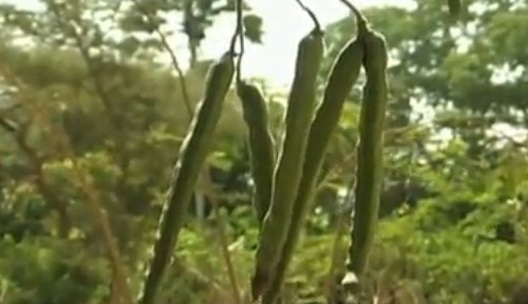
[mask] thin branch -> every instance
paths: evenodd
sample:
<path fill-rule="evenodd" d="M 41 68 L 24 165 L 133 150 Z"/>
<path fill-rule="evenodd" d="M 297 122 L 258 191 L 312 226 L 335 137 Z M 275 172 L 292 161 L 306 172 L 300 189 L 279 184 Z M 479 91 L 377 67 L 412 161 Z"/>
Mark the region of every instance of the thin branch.
<path fill-rule="evenodd" d="M 34 184 L 46 203 L 48 203 L 58 216 L 58 230 L 59 236 L 63 238 L 67 237 L 71 228 L 71 217 L 68 211 L 67 204 L 59 198 L 51 188 L 47 180 L 43 171 L 43 162 L 42 158 L 36 150 L 31 147 L 27 141 L 27 130 L 29 126 L 25 122 L 24 124 L 18 123 L 3 117 L 0 117 L 0 127 L 12 136 L 18 147 L 27 159 L 35 176 Z M 18 80 L 11 76 L 9 72 L 2 70 L 1 72 L 5 80 L 9 82 L 13 86 L 19 88 L 16 92 L 20 95 L 20 90 L 23 86 Z M 17 108 L 22 106 L 21 102 L 16 104 Z M 26 100 L 28 99 L 21 95 L 20 99 Z"/>
<path fill-rule="evenodd" d="M 64 19 L 59 8 L 53 0 L 46 0 L 46 3 L 56 19 L 58 24 L 65 29 L 69 29 L 82 58 L 88 70 L 88 74 L 92 81 L 95 89 L 95 92 L 107 114 L 110 123 L 114 130 L 112 137 L 116 144 L 116 149 L 117 151 L 115 155 L 118 165 L 122 171 L 122 173 L 117 184 L 117 188 L 122 188 L 121 186 L 125 184 L 129 176 L 130 160 L 127 153 L 124 153 L 126 148 L 126 138 L 124 134 L 125 129 L 123 125 L 120 117 L 112 105 L 111 98 L 104 86 L 92 57 L 89 51 L 89 47 L 85 46 L 83 42 L 83 38 L 76 29 L 75 24 Z"/>
<path fill-rule="evenodd" d="M 168 53 L 171 59 L 172 66 L 176 70 L 182 93 L 182 98 L 188 114 L 189 120 L 192 120 L 194 113 L 189 95 L 184 73 L 178 61 L 175 53 L 168 42 L 165 35 L 161 31 L 159 28 L 156 28 L 156 32 L 161 40 L 162 44 Z"/>
<path fill-rule="evenodd" d="M 60 26 L 70 30 L 79 51 L 87 67 L 89 75 L 94 85 L 95 91 L 104 108 L 106 111 L 110 123 L 114 129 L 113 140 L 114 138 L 118 151 L 118 164 L 123 172 L 117 185 L 123 185 L 128 177 L 128 173 L 130 164 L 130 159 L 128 158 L 126 153 L 122 153 L 125 148 L 125 138 L 122 133 L 124 129 L 119 116 L 112 105 L 111 99 L 106 90 L 101 79 L 98 74 L 96 67 L 89 51 L 89 48 L 84 45 L 82 37 L 77 31 L 74 25 L 70 22 L 63 20 L 62 15 L 54 0 L 47 0 L 46 3 L 51 10 Z"/>
<path fill-rule="evenodd" d="M 119 288 L 121 296 L 125 304 L 132 304 L 132 298 L 128 289 L 127 278 L 123 262 L 120 255 L 116 242 L 106 215 L 103 211 L 101 202 L 93 185 L 86 180 L 87 173 L 83 172 L 77 162 L 75 156 L 71 150 L 68 138 L 63 132 L 54 132 L 54 136 L 49 136 L 49 140 L 56 149 L 62 152 L 71 160 L 73 167 L 73 172 L 81 190 L 88 198 L 88 206 L 96 225 L 102 235 L 116 279 L 116 284 Z M 26 138 L 27 125 L 20 124 L 15 126 L 17 133 L 12 133 L 20 148 L 26 155 L 33 166 L 37 177 L 36 184 L 45 200 L 51 203 L 60 204 L 55 207 L 59 213 L 59 217 L 63 217 L 62 213 L 67 212 L 66 206 L 62 201 L 58 200 L 53 191 L 49 188 L 42 169 L 43 165 L 42 159 L 35 150 L 28 145 Z M 35 105 L 30 105 L 28 108 L 32 117 L 31 121 L 39 123 L 42 128 L 46 126 L 52 127 L 47 111 Z M 17 92 L 22 100 L 29 100 L 23 89 L 24 85 L 18 81 L 12 79 L 13 84 L 18 88 Z M 8 125 L 14 125 L 7 123 L 3 118 L 4 122 L 0 124 L 4 129 Z M 5 76 L 5 71 L 2 71 Z"/>
<path fill-rule="evenodd" d="M 368 29 L 369 29 L 370 25 L 368 21 L 362 12 L 354 5 L 349 1 L 347 0 L 339 0 L 352 11 L 355 17 L 356 21 L 358 35 L 365 33 Z"/>
<path fill-rule="evenodd" d="M 161 41 L 162 45 L 169 55 L 171 60 L 172 65 L 176 72 L 177 72 L 178 78 L 182 93 L 182 98 L 188 114 L 189 120 L 192 120 L 194 113 L 192 106 L 185 79 L 185 75 L 180 65 L 175 52 L 170 45 L 166 36 L 161 30 L 159 25 L 155 24 L 155 31 Z M 154 18 L 149 12 L 145 10 L 143 6 L 139 0 L 134 0 L 135 4 L 142 14 L 148 18 L 149 22 L 154 23 Z"/>
<path fill-rule="evenodd" d="M 236 67 L 236 79 L 237 87 L 241 83 L 242 79 L 241 71 L 242 67 L 242 61 L 245 50 L 245 46 L 244 29 L 242 11 L 243 9 L 242 0 L 237 0 L 236 5 L 236 28 L 234 36 L 233 34 L 233 39 L 236 39 L 237 35 L 239 38 L 239 45 L 240 49 Z M 232 43 L 232 51 L 234 51 L 234 40 Z"/>
<path fill-rule="evenodd" d="M 94 220 L 96 228 L 102 236 L 103 240 L 113 271 L 113 275 L 115 278 L 116 287 L 119 292 L 121 300 L 126 304 L 134 304 L 127 282 L 127 276 L 123 260 L 120 254 L 118 246 L 107 217 L 97 190 L 90 179 L 88 174 L 79 164 L 76 157 L 71 149 L 69 138 L 65 135 L 64 130 L 55 130 L 54 135 L 50 138 L 57 150 L 62 152 L 71 162 L 74 176 L 76 184 L 87 199 L 87 204 L 92 220 Z M 39 108 L 33 108 L 33 115 L 43 126 L 47 124 L 51 127 L 51 123 L 47 115 L 47 111 Z"/>
<path fill-rule="evenodd" d="M 8 133 L 11 133 L 16 134 L 18 129 L 16 124 L 13 122 L 5 118 L 0 117 L 0 126 L 5 129 Z"/>
<path fill-rule="evenodd" d="M 295 0 L 297 4 L 301 7 L 301 9 L 307 13 L 314 24 L 315 30 L 317 31 L 321 31 L 321 27 L 320 23 L 315 15 L 312 10 L 305 5 L 301 0 Z"/>
<path fill-rule="evenodd" d="M 354 152 L 348 153 L 341 162 L 337 163 L 330 168 L 327 173 L 322 176 L 321 180 L 318 184 L 317 189 L 316 191 L 320 191 L 328 183 L 334 178 L 341 175 L 345 170 L 350 172 L 350 167 L 349 169 L 346 165 L 349 163 L 353 163 L 356 159 L 357 154 L 356 156 L 355 150 Z"/>
<path fill-rule="evenodd" d="M 127 276 L 123 260 L 119 251 L 118 245 L 111 228 L 106 212 L 103 211 L 101 200 L 92 182 L 87 179 L 87 173 L 82 170 L 72 154 L 70 157 L 72 161 L 75 177 L 79 187 L 87 198 L 89 208 L 93 219 L 95 219 L 96 225 L 102 234 L 106 249 L 109 256 L 115 277 L 116 287 L 122 300 L 127 304 L 134 304 L 127 282 Z"/>
<path fill-rule="evenodd" d="M 97 94 L 108 114 L 110 122 L 116 130 L 122 130 L 121 125 L 112 105 L 110 96 L 109 98 L 103 84 L 98 74 L 92 58 L 87 47 L 84 45 L 83 40 L 73 24 L 64 20 L 61 13 L 54 0 L 47 0 L 46 2 L 54 15 L 59 25 L 64 28 L 69 30 L 82 57 L 88 69 L 88 71 L 93 83 Z M 118 139 L 122 136 L 116 136 Z"/>
<path fill-rule="evenodd" d="M 343 255 L 341 254 L 340 249 L 340 245 L 342 238 L 346 235 L 347 227 L 347 219 L 352 211 L 350 207 L 346 207 L 347 203 L 350 202 L 352 197 L 355 183 L 355 178 L 352 178 L 347 188 L 347 191 L 343 199 L 343 206 L 345 206 L 345 211 L 338 215 L 338 219 L 336 232 L 335 237 L 333 243 L 331 255 L 331 262 L 326 281 L 325 288 L 328 303 L 334 303 L 333 299 L 336 297 L 335 293 L 337 284 L 336 283 L 336 275 L 337 271 L 341 265 Z"/>
<path fill-rule="evenodd" d="M 213 206 L 215 217 L 215 221 L 219 238 L 221 248 L 224 260 L 227 270 L 230 283 L 233 290 L 233 295 L 235 299 L 235 304 L 242 304 L 242 300 L 239 285 L 238 285 L 232 260 L 228 247 L 228 238 L 224 226 L 225 222 L 223 219 L 219 206 L 219 198 L 214 188 L 209 171 L 207 169 L 202 171 L 202 179 L 204 183 L 204 187 L 206 191 L 206 195 L 209 199 Z"/>

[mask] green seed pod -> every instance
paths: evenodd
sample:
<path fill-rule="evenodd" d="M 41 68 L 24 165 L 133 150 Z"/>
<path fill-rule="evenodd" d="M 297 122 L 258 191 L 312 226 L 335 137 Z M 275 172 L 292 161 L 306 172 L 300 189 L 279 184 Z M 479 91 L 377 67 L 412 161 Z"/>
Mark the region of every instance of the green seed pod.
<path fill-rule="evenodd" d="M 205 87 L 204 97 L 198 106 L 197 113 L 193 119 L 187 136 L 180 149 L 179 159 L 173 171 L 171 179 L 171 186 L 169 190 L 166 204 L 162 213 L 159 231 L 159 236 L 154 247 L 154 254 L 143 290 L 141 304 L 153 304 L 159 286 L 162 281 L 165 271 L 177 242 L 179 232 L 183 226 L 192 194 L 200 172 L 208 154 L 216 127 L 220 117 L 223 103 L 233 78 L 234 72 L 234 65 L 232 53 L 226 53 L 210 69 Z"/>
<path fill-rule="evenodd" d="M 265 102 L 261 93 L 257 87 L 251 84 L 244 82 L 240 82 L 237 87 L 237 93 L 242 103 L 243 115 L 246 124 L 248 128 L 248 142 L 250 150 L 251 166 L 252 174 L 255 185 L 253 200 L 259 223 L 261 224 L 270 204 L 274 164 L 275 160 L 274 149 L 274 141 L 268 126 L 268 115 Z"/>
<path fill-rule="evenodd" d="M 253 299 L 257 299 L 268 286 L 278 263 L 286 239 L 292 216 L 294 202 L 300 183 L 305 152 L 308 140 L 310 125 L 316 107 L 316 80 L 324 52 L 323 33 L 315 29 L 299 42 L 294 78 L 289 97 L 285 120 L 286 130 L 276 166 L 274 172 L 271 203 L 263 222 L 256 257 L 256 268 L 251 282 Z"/>
<path fill-rule="evenodd" d="M 326 84 L 322 101 L 318 109 L 314 120 L 311 125 L 301 182 L 294 205 L 294 210 L 287 238 L 276 273 L 269 288 L 263 297 L 263 304 L 274 304 L 285 278 L 287 268 L 293 255 L 294 250 L 300 236 L 302 228 L 314 198 L 318 180 L 326 152 L 332 135 L 338 124 L 345 101 L 353 86 L 357 82 L 363 59 L 364 49 L 362 41 L 355 38 L 348 43 L 340 52 L 333 64 Z"/>
<path fill-rule="evenodd" d="M 357 147 L 357 162 L 355 192 L 355 207 L 353 228 L 351 234 L 352 243 L 349 250 L 349 268 L 360 280 L 368 264 L 368 255 L 374 236 L 377 222 L 382 181 L 382 163 L 383 135 L 388 89 L 386 72 L 388 59 L 387 48 L 384 36 L 370 29 L 364 38 L 365 49 L 364 64 L 367 79 L 363 91 L 363 98 L 359 122 L 359 141 Z"/>

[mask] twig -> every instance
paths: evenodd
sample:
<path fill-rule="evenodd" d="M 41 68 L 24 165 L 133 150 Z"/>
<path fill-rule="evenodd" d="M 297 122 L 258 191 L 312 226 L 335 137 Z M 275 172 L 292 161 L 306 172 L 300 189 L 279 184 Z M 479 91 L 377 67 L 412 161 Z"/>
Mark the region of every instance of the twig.
<path fill-rule="evenodd" d="M 233 39 L 236 39 L 237 34 L 239 38 L 239 43 L 240 49 L 237 61 L 236 70 L 236 79 L 237 87 L 241 83 L 242 79 L 241 73 L 242 61 L 245 50 L 244 28 L 242 14 L 242 0 L 237 0 L 236 5 L 236 30 Z M 233 42 L 232 48 L 234 48 L 234 40 Z"/>
<path fill-rule="evenodd" d="M 67 204 L 58 197 L 51 188 L 43 172 L 43 161 L 41 155 L 31 147 L 27 141 L 27 131 L 28 125 L 15 122 L 6 118 L 0 118 L 0 126 L 7 132 L 11 134 L 18 147 L 27 159 L 35 176 L 34 184 L 45 201 L 47 203 L 54 209 L 58 216 L 58 230 L 59 236 L 63 238 L 67 237 L 71 228 L 71 217 L 68 211 Z M 22 83 L 5 70 L 1 70 L 2 74 L 6 80 L 12 85 L 20 89 L 22 88 Z M 22 102 L 17 104 L 22 107 Z M 16 91 L 19 95 L 20 91 Z"/>
<path fill-rule="evenodd" d="M 350 162 L 355 161 L 356 157 L 356 153 L 354 152 L 350 152 L 352 153 L 347 154 L 341 162 L 337 163 L 328 170 L 328 172 L 323 175 L 322 174 L 321 180 L 317 185 L 317 191 L 318 191 L 324 187 L 328 182 L 336 176 L 338 176 L 346 170 L 350 170 L 346 166 L 346 164 Z"/>
<path fill-rule="evenodd" d="M 213 206 L 214 211 L 215 215 L 215 221 L 216 225 L 222 252 L 226 266 L 231 286 L 233 290 L 233 295 L 235 299 L 235 304 L 242 304 L 242 300 L 240 290 L 237 281 L 231 257 L 228 247 L 228 240 L 224 225 L 223 217 L 220 210 L 219 204 L 219 200 L 218 195 L 215 190 L 208 170 L 202 170 L 202 177 L 204 185 L 206 191 L 206 195 L 209 199 Z"/>
<path fill-rule="evenodd" d="M 80 188 L 88 199 L 88 206 L 97 226 L 101 233 L 113 268 L 117 290 L 122 300 L 127 304 L 133 304 L 133 302 L 127 281 L 127 276 L 123 260 L 119 252 L 119 249 L 107 216 L 103 209 L 101 201 L 94 186 L 86 177 L 87 173 L 83 171 L 75 160 L 74 156 L 69 153 L 71 158 L 75 176 Z"/>
<path fill-rule="evenodd" d="M 333 303 L 334 293 L 336 284 L 335 279 L 336 271 L 339 266 L 341 255 L 339 246 L 342 239 L 346 232 L 347 222 L 346 217 L 350 215 L 349 208 L 345 208 L 345 212 L 341 213 L 338 218 L 337 228 L 332 248 L 331 257 L 332 257 L 331 262 L 330 269 L 329 269 L 325 286 L 326 286 L 326 294 L 328 303 Z M 346 203 L 351 201 L 352 196 L 355 182 L 355 178 L 352 178 L 347 188 L 347 191 L 343 200 L 343 205 L 346 206 Z"/>
<path fill-rule="evenodd" d="M 1 117 L 0 122 L 0 126 L 7 132 L 11 134 L 18 147 L 27 159 L 35 176 L 34 183 L 39 192 L 43 198 L 56 212 L 58 216 L 58 233 L 61 238 L 66 238 L 68 235 L 71 228 L 71 220 L 66 203 L 58 198 L 48 183 L 43 171 L 43 161 L 37 152 L 27 143 L 25 127 L 18 125 Z"/>
<path fill-rule="evenodd" d="M 161 31 L 157 26 L 156 31 L 162 43 L 162 44 L 168 53 L 171 59 L 172 66 L 176 70 L 182 93 L 182 98 L 188 114 L 189 122 L 192 118 L 194 113 L 191 103 L 190 98 L 187 87 L 184 73 L 178 61 L 177 57 L 175 53 L 168 42 L 165 35 Z"/>
<path fill-rule="evenodd" d="M 15 123 L 9 120 L 0 117 L 0 126 L 10 133 L 16 134 L 18 129 Z"/>
<path fill-rule="evenodd" d="M 121 125 L 112 105 L 111 100 L 106 91 L 100 78 L 98 77 L 96 69 L 88 48 L 84 44 L 81 36 L 76 29 L 74 25 L 62 19 L 62 15 L 54 0 L 47 0 L 46 2 L 54 15 L 59 26 L 69 30 L 82 57 L 87 67 L 90 78 L 91 77 L 96 93 L 98 96 L 108 114 L 110 122 L 116 130 L 121 130 Z M 119 139 L 120 135 L 115 137 Z"/>
<path fill-rule="evenodd" d="M 79 180 L 81 188 L 88 198 L 88 205 L 96 221 L 96 224 L 103 236 L 116 279 L 117 286 L 119 287 L 123 300 L 128 304 L 132 304 L 132 298 L 128 289 L 127 278 L 118 248 L 106 216 L 103 212 L 99 199 L 95 193 L 93 187 L 85 181 Z M 92 79 L 97 95 L 105 108 L 109 117 L 110 122 L 114 128 L 114 131 L 122 131 L 122 126 L 120 120 L 115 112 L 110 99 L 97 72 L 88 48 L 84 45 L 83 40 L 73 24 L 69 23 L 62 19 L 62 15 L 54 0 L 47 0 L 46 3 L 51 10 L 57 20 L 58 24 L 64 28 L 69 29 L 79 51 L 88 69 L 89 74 Z M 73 166 L 77 179 L 82 178 L 83 175 L 75 161 L 73 153 L 67 149 L 70 153 Z M 120 166 L 126 173 L 129 163 L 128 158 L 124 157 L 120 162 Z M 122 136 L 114 136 L 120 149 L 124 148 L 124 142 Z M 65 144 L 64 147 L 69 147 Z"/>
<path fill-rule="evenodd" d="M 365 16 L 364 15 L 357 7 L 347 0 L 338 0 L 340 1 L 352 11 L 355 16 L 358 31 L 358 35 L 363 34 L 369 27 L 369 23 Z"/>
<path fill-rule="evenodd" d="M 100 231 L 114 272 L 116 287 L 119 292 L 121 299 L 127 304 L 133 304 L 131 295 L 127 281 L 127 276 L 123 260 L 119 252 L 118 246 L 107 217 L 102 206 L 101 200 L 96 189 L 91 181 L 87 179 L 87 174 L 79 165 L 70 147 L 69 141 L 66 136 L 56 136 L 56 147 L 64 152 L 71 161 L 74 175 L 77 183 L 81 190 L 87 198 L 88 206 L 97 227 Z"/>
<path fill-rule="evenodd" d="M 169 55 L 171 60 L 172 65 L 176 72 L 178 76 L 178 80 L 181 88 L 182 98 L 188 114 L 189 121 L 192 119 L 194 112 L 191 104 L 190 95 L 189 95 L 183 70 L 180 65 L 175 52 L 170 45 L 165 34 L 161 31 L 160 27 L 156 23 L 155 27 L 155 31 L 161 41 L 162 45 Z M 134 0 L 137 7 L 141 12 L 144 15 L 148 18 L 149 22 L 154 23 L 154 19 L 152 15 L 147 11 L 143 7 L 139 0 Z"/>
<path fill-rule="evenodd" d="M 88 206 L 98 229 L 102 235 L 109 258 L 116 277 L 116 282 L 122 298 L 126 304 L 133 304 L 132 299 L 128 290 L 127 277 L 123 263 L 117 245 L 107 218 L 102 209 L 102 205 L 94 187 L 85 180 L 86 173 L 82 172 L 70 147 L 68 139 L 64 136 L 64 132 L 55 132 L 54 136 L 50 136 L 50 140 L 54 142 L 55 147 L 65 153 L 67 157 L 71 160 L 73 168 L 73 172 L 81 189 L 88 198 Z M 50 125 L 50 121 L 45 110 L 34 107 L 32 109 L 33 120 L 44 126 L 45 124 Z M 40 159 L 37 154 L 32 154 L 28 147 L 21 145 L 25 152 L 33 161 L 40 165 L 35 167 L 41 171 L 37 171 L 41 176 L 41 182 L 44 182 L 42 171 L 42 164 Z M 46 195 L 52 195 L 53 191 L 46 191 Z M 40 187 L 44 187 L 47 184 L 39 184 Z M 19 138 L 19 145 L 24 143 Z M 48 188 L 42 188 L 45 190 Z"/>
<path fill-rule="evenodd" d="M 312 10 L 305 5 L 301 0 L 295 0 L 297 3 L 301 8 L 303 10 L 307 13 L 312 21 L 313 21 L 314 25 L 316 31 L 321 31 L 321 27 L 320 23 L 315 15 Z"/>
<path fill-rule="evenodd" d="M 125 136 L 123 134 L 125 129 L 119 115 L 115 110 L 112 104 L 111 99 L 100 78 L 95 64 L 87 46 L 83 42 L 83 38 L 78 32 L 75 25 L 79 25 L 67 20 L 64 20 L 60 10 L 54 0 L 46 0 L 45 2 L 57 20 L 58 25 L 66 29 L 69 29 L 82 58 L 87 68 L 89 77 L 90 77 L 94 85 L 95 91 L 107 114 L 109 121 L 113 128 L 113 139 L 116 143 L 117 149 L 116 158 L 119 166 L 123 173 L 118 181 L 118 185 L 124 185 L 128 177 L 130 162 L 128 155 L 124 152 L 126 148 L 125 141 Z"/>

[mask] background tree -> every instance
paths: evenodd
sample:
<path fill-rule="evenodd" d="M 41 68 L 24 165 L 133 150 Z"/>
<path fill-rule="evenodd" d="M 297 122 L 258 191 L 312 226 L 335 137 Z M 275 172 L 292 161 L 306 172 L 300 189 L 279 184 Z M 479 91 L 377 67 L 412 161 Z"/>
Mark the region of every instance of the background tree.
<path fill-rule="evenodd" d="M 199 59 L 197 48 L 208 37 L 208 29 L 224 15 L 232 16 L 234 1 L 46 1 L 39 10 L 27 11 L 8 5 L 1 5 L 0 62 L 0 248 L 0 303 L 117 303 L 116 267 L 100 230 L 101 220 L 109 224 L 134 295 L 143 277 L 142 268 L 151 245 L 171 168 L 200 94 L 210 61 Z M 526 141 L 528 94 L 524 27 L 528 27 L 528 12 L 523 1 L 467 1 L 460 23 L 450 20 L 443 0 L 417 1 L 411 10 L 386 6 L 365 11 L 376 28 L 386 36 L 391 50 L 390 83 L 390 123 L 386 132 L 386 177 L 382 206 L 382 219 L 369 276 L 372 283 L 371 296 L 402 303 L 520 303 L 527 300 L 526 245 L 528 181 Z M 223 256 L 216 254 L 227 241 L 237 280 L 246 293 L 258 228 L 250 203 L 247 152 L 244 146 L 245 128 L 234 92 L 229 93 L 209 163 L 211 175 L 221 197 L 218 213 L 200 209 L 199 217 L 192 218 L 182 236 L 176 261 L 170 270 L 170 283 L 163 287 L 162 298 L 177 303 L 233 303 Z M 304 300 L 319 304 L 329 301 L 339 293 L 335 283 L 343 272 L 349 202 L 343 193 L 353 179 L 359 87 L 351 94 L 325 162 L 323 181 L 303 242 L 295 256 L 284 292 L 285 303 Z M 347 18 L 327 27 L 328 58 L 321 72 L 321 85 L 335 54 L 354 30 L 352 19 Z M 274 135 L 280 136 L 281 96 L 266 88 Z M 249 10 L 245 20 L 247 38 L 259 44 L 263 21 Z M 189 64 L 177 58 L 170 41 L 181 30 L 189 47 Z M 89 208 L 96 197 L 105 212 L 100 219 Z M 171 64 L 159 62 L 159 54 L 167 55 Z M 181 28 L 175 28 L 167 20 L 178 20 Z"/>

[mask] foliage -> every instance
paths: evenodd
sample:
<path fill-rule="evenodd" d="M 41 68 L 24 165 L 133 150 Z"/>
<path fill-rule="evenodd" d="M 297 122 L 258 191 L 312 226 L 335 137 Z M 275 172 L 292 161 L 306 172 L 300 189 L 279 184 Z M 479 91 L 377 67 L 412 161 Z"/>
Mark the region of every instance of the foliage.
<path fill-rule="evenodd" d="M 114 1 L 42 1 L 43 10 L 26 12 L 9 5 L 1 6 L 0 65 L 0 303 L 117 303 L 112 267 L 104 241 L 90 207 L 91 198 L 97 197 L 104 209 L 124 263 L 133 294 L 137 293 L 144 276 L 144 264 L 150 251 L 170 173 L 190 118 L 183 94 L 182 78 L 156 59 L 157 54 L 172 51 L 167 42 L 174 17 L 181 23 L 191 57 L 183 78 L 192 110 L 200 98 L 209 61 L 197 59 L 196 51 L 219 15 L 233 12 L 233 1 L 192 1 L 191 11 L 180 1 Z M 526 6 L 519 1 L 464 1 L 466 10 L 458 24 L 450 20 L 443 0 L 418 1 L 410 10 L 387 6 L 365 11 L 391 47 L 389 124 L 385 137 L 385 178 L 380 225 L 369 273 L 370 298 L 393 299 L 397 303 L 525 303 L 528 298 L 527 253 L 528 154 L 525 135 L 528 121 L 525 33 L 528 17 Z M 233 293 L 222 251 L 226 239 L 236 278 L 245 298 L 249 297 L 249 282 L 258 232 L 257 220 L 251 208 L 248 151 L 244 144 L 245 128 L 235 92 L 229 92 L 209 160 L 211 176 L 220 194 L 219 206 L 201 202 L 202 185 L 198 185 L 187 228 L 183 231 L 162 297 L 161 303 L 233 303 Z M 321 186 L 301 244 L 296 250 L 284 292 L 288 303 L 322 303 L 335 295 L 336 283 L 343 275 L 350 205 L 343 193 L 351 181 L 355 167 L 359 86 L 350 95 L 325 160 Z M 352 20 L 348 17 L 327 28 L 328 52 L 320 78 L 322 82 L 336 53 L 353 32 Z M 269 102 L 270 122 L 275 139 L 280 137 L 283 108 L 271 91 L 262 90 Z M 260 44 L 263 21 L 251 11 L 246 15 L 247 39 Z M 122 29 L 123 35 L 108 35 Z"/>

